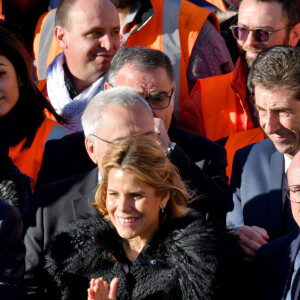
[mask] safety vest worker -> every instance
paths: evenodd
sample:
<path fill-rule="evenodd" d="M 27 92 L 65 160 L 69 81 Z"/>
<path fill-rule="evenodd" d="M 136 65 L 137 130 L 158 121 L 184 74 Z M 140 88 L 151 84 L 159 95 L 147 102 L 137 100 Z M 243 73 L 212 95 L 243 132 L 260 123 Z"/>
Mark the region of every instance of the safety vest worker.
<path fill-rule="evenodd" d="M 192 51 L 195 43 L 205 21 L 209 18 L 219 33 L 219 23 L 214 13 L 206 9 L 200 7 L 187 0 L 154 0 L 148 1 L 144 0 L 142 5 L 148 8 L 140 14 L 138 20 L 142 20 L 131 28 L 129 36 L 126 41 L 125 46 L 143 46 L 160 50 L 169 56 L 174 69 L 176 88 L 174 111 L 175 117 L 181 127 L 181 114 L 184 114 L 185 103 L 189 101 L 189 93 L 187 76 L 187 72 Z M 52 10 L 41 17 L 36 28 L 34 44 L 34 52 L 37 65 L 37 75 L 39 80 L 45 80 L 47 77 L 47 68 L 58 54 L 62 51 L 57 44 L 54 35 L 48 33 L 54 30 L 55 14 L 55 10 Z M 41 91 L 45 86 L 45 81 L 38 84 Z M 192 106 L 192 110 L 197 109 Z M 149 4 L 145 5 L 146 1 Z"/>
<path fill-rule="evenodd" d="M 29 147 L 22 149 L 25 143 L 27 138 L 25 138 L 17 144 L 9 147 L 9 156 L 13 162 L 23 174 L 25 174 L 31 178 L 32 189 L 34 189 L 38 174 L 41 167 L 44 152 L 44 148 L 47 141 L 54 139 L 59 139 L 69 133 L 68 129 L 54 121 L 46 117 L 37 130 L 34 139 L 32 143 Z"/>
<path fill-rule="evenodd" d="M 201 79 L 198 80 L 190 96 L 190 103 L 186 103 L 184 110 L 185 113 L 181 119 L 184 129 L 198 133 L 214 141 L 227 137 L 231 134 L 237 132 L 245 131 L 256 127 L 249 107 L 250 105 L 247 99 L 246 75 L 247 71 L 244 63 L 240 57 L 233 72 L 227 74 Z"/>

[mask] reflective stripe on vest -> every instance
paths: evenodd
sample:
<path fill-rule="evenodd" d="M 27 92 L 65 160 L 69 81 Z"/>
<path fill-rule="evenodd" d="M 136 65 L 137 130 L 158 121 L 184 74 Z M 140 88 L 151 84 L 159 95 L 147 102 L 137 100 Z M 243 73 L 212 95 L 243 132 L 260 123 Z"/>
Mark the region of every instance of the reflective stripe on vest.
<path fill-rule="evenodd" d="M 179 31 L 179 14 L 180 10 L 181 0 L 164 0 L 163 9 L 162 27 L 163 43 L 163 51 L 169 58 L 172 64 L 174 70 L 176 89 L 175 97 L 174 114 L 176 119 L 180 118 L 179 117 L 179 106 L 180 84 L 180 77 L 176 74 L 180 74 L 181 56 L 181 49 Z"/>
<path fill-rule="evenodd" d="M 160 50 L 164 52 L 166 42 L 164 41 L 165 37 L 170 41 L 171 40 L 172 47 L 169 47 L 167 55 L 171 58 L 172 64 L 178 62 L 180 68 L 173 66 L 179 70 L 174 72 L 175 77 L 176 89 L 175 98 L 180 99 L 179 104 L 174 106 L 176 110 L 174 114 L 178 120 L 178 113 L 182 114 L 185 101 L 189 94 L 186 74 L 188 69 L 189 61 L 194 45 L 205 21 L 210 17 L 213 21 L 214 25 L 219 33 L 219 24 L 215 14 L 208 10 L 200 7 L 187 0 L 175 1 L 163 0 L 150 0 L 155 13 L 148 22 L 136 30 L 136 27 L 132 29 L 125 46 L 142 46 Z M 176 53 L 172 54 L 172 48 L 177 46 Z M 165 4 L 166 2 L 173 4 Z M 179 45 L 175 44 L 179 42 Z"/>
<path fill-rule="evenodd" d="M 53 32 L 52 32 L 55 27 L 55 20 L 56 10 L 52 10 L 48 14 L 44 23 L 41 29 L 40 39 L 39 43 L 38 60 L 38 76 L 39 80 L 42 80 L 47 78 L 47 65 L 48 57 L 53 37 Z"/>
<path fill-rule="evenodd" d="M 65 127 L 60 125 L 56 125 L 55 127 L 54 125 L 48 136 L 45 142 L 44 147 L 45 148 L 46 143 L 51 140 L 58 139 L 62 138 L 63 137 L 69 133 L 70 131 L 69 129 Z"/>
<path fill-rule="evenodd" d="M 66 128 L 60 125 L 56 122 L 47 118 L 46 118 L 37 131 L 34 139 L 30 147 L 22 150 L 22 148 L 26 140 L 24 139 L 16 145 L 9 147 L 9 156 L 21 172 L 27 175 L 31 178 L 33 183 L 32 187 L 34 187 L 37 177 L 39 171 L 42 163 L 45 145 L 48 140 L 60 138 L 68 134 L 70 131 Z"/>

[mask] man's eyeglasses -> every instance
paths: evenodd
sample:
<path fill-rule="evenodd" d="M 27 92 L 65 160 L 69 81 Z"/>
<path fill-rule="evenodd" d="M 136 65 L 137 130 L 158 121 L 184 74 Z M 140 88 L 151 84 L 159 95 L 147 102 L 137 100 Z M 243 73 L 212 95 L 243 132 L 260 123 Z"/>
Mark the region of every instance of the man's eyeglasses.
<path fill-rule="evenodd" d="M 101 138 L 94 134 L 90 134 L 90 136 L 92 136 L 108 144 L 113 144 L 116 142 L 114 141 L 108 141 L 102 138 Z"/>
<path fill-rule="evenodd" d="M 250 31 L 254 32 L 253 33 L 253 36 L 256 41 L 260 43 L 268 43 L 270 39 L 271 34 L 272 34 L 281 30 L 285 29 L 292 25 L 289 25 L 279 29 L 273 31 L 260 28 L 256 28 L 250 29 L 249 28 L 238 25 L 231 25 L 230 28 L 234 37 L 238 40 L 241 41 L 246 41 L 248 37 Z"/>
<path fill-rule="evenodd" d="M 105 143 L 109 144 L 110 145 L 114 144 L 120 141 L 121 140 L 123 139 L 121 138 L 119 138 L 112 141 L 109 141 L 98 136 L 94 134 L 90 134 L 90 136 L 92 136 L 100 140 Z M 154 127 L 155 126 L 157 131 L 156 132 L 152 131 L 147 132 L 143 134 L 140 134 L 132 137 L 142 136 L 146 136 L 154 134 L 157 134 L 159 136 L 161 134 L 157 126 L 154 123 Z"/>
<path fill-rule="evenodd" d="M 286 194 L 288 199 L 292 202 L 296 203 L 300 203 L 300 185 L 293 185 L 285 188 Z"/>
<path fill-rule="evenodd" d="M 167 108 L 170 104 L 174 90 L 174 88 L 173 86 L 171 92 L 170 96 L 159 96 L 161 95 L 155 96 L 147 96 L 143 98 L 148 102 L 148 103 L 152 109 L 163 109 Z"/>

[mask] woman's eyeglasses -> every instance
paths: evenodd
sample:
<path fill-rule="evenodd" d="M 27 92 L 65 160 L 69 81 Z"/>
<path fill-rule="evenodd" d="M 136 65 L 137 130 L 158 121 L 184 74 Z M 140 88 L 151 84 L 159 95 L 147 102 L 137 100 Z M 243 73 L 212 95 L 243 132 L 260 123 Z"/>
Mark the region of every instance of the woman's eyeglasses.
<path fill-rule="evenodd" d="M 241 41 L 246 41 L 251 30 L 253 32 L 253 36 L 256 41 L 260 43 L 265 43 L 269 42 L 271 34 L 272 34 L 279 31 L 284 29 L 290 26 L 290 25 L 284 27 L 273 31 L 260 28 L 256 28 L 250 29 L 249 28 L 238 25 L 231 25 L 230 28 L 234 37 L 238 40 Z"/>

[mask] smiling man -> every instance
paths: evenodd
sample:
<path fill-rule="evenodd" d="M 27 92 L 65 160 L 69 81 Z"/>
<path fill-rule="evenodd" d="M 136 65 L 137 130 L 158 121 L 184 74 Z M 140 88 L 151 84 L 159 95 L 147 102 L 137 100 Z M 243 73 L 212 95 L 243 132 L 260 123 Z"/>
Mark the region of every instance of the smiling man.
<path fill-rule="evenodd" d="M 147 135 L 157 141 L 157 134 L 154 130 L 154 124 L 152 112 L 143 98 L 138 95 L 134 90 L 127 87 L 120 87 L 106 91 L 102 91 L 90 101 L 82 117 L 83 126 L 86 137 L 86 149 L 90 158 L 98 167 L 94 168 L 88 172 L 74 176 L 42 186 L 35 194 L 28 223 L 29 227 L 25 235 L 26 255 L 25 259 L 26 269 L 24 280 L 26 299 L 43 299 L 51 289 L 43 271 L 44 263 L 43 256 L 47 245 L 52 235 L 64 229 L 71 222 L 97 213 L 92 204 L 95 199 L 95 193 L 102 174 L 101 162 L 106 151 L 115 141 L 130 136 Z M 67 157 L 73 157 L 71 165 L 80 165 L 81 157 L 76 155 L 81 142 L 73 144 L 73 148 L 68 153 Z M 59 144 L 56 148 L 55 157 L 59 151 Z M 65 164 L 63 168 L 69 168 Z M 61 171 L 56 168 L 57 173 Z"/>
<path fill-rule="evenodd" d="M 300 74 L 300 51 L 299 47 L 276 46 L 262 53 L 253 64 L 248 79 L 248 86 L 255 99 L 255 105 L 258 111 L 261 128 L 269 138 L 263 141 L 244 148 L 237 152 L 234 160 L 232 177 L 230 186 L 233 210 L 227 214 L 227 225 L 235 229 L 240 238 L 240 242 L 244 250 L 246 260 L 251 260 L 258 249 L 269 241 L 273 240 L 292 231 L 298 227 L 291 216 L 289 204 L 284 189 L 287 185 L 286 172 L 292 159 L 300 148 L 300 90 L 299 86 Z"/>
<path fill-rule="evenodd" d="M 295 300 L 300 299 L 300 282 L 299 278 L 300 272 L 300 231 L 296 230 L 288 235 L 267 244 L 260 248 L 255 257 L 255 261 L 254 262 L 256 267 L 258 288 L 257 299 L 286 299 Z M 293 158 L 287 173 L 288 181 L 288 187 L 286 187 L 287 195 L 287 201 L 290 201 L 293 217 L 300 229 L 300 151 Z"/>
<path fill-rule="evenodd" d="M 264 50 L 276 45 L 283 45 L 296 46 L 300 37 L 300 2 L 297 0 L 284 1 L 280 0 L 242 0 L 238 12 L 238 24 L 230 27 L 233 35 L 236 38 L 241 54 L 236 63 L 234 71 L 225 75 L 210 77 L 201 80 L 201 90 L 204 124 L 205 132 L 202 134 L 213 140 L 223 139 L 224 145 L 228 136 L 244 131 L 259 127 L 259 123 L 256 111 L 246 85 L 249 69 L 258 54 Z M 226 146 L 228 152 L 235 152 L 235 150 L 259 140 L 261 140 L 262 135 L 259 129 L 253 131 L 259 133 L 258 140 L 251 139 L 252 133 L 248 132 L 238 140 L 232 150 L 229 142 Z M 231 158 L 227 160 L 230 164 Z M 250 143 L 246 143 L 250 139 Z"/>
<path fill-rule="evenodd" d="M 300 28 L 299 19 L 298 5 L 296 1 L 288 1 L 284 2 L 275 0 L 271 1 L 243 0 L 240 5 L 238 16 L 238 26 L 233 26 L 232 30 L 233 34 L 237 40 L 238 44 L 242 50 L 243 54 L 247 61 L 249 68 L 259 53 L 266 49 L 276 45 L 285 45 L 296 46 L 299 39 Z"/>
<path fill-rule="evenodd" d="M 65 125 L 76 132 L 82 130 L 80 120 L 82 113 L 90 99 L 102 90 L 106 78 L 105 74 L 108 70 L 112 59 L 115 53 L 120 47 L 119 36 L 120 27 L 118 13 L 114 5 L 108 0 L 93 0 L 89 1 L 79 0 L 61 0 L 56 12 L 55 21 L 56 26 L 54 32 L 57 41 L 64 52 L 58 55 L 49 67 L 47 71 L 47 90 L 48 96 L 52 104 L 59 114 L 60 114 L 69 122 Z"/>

